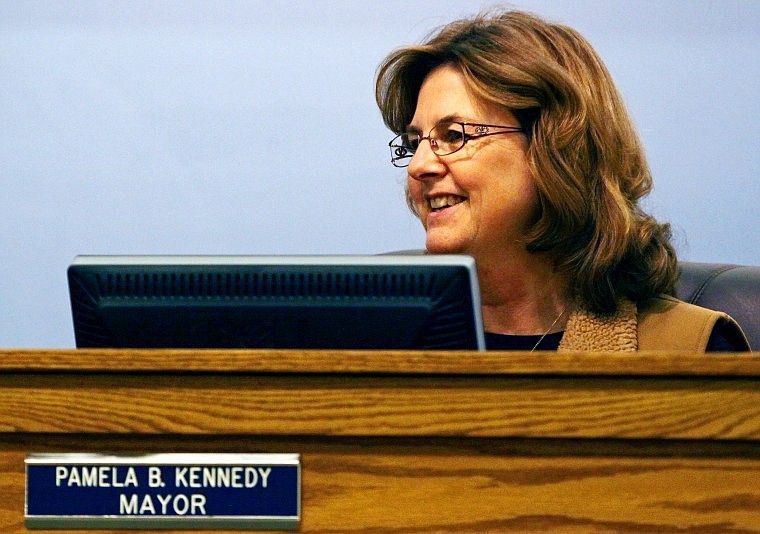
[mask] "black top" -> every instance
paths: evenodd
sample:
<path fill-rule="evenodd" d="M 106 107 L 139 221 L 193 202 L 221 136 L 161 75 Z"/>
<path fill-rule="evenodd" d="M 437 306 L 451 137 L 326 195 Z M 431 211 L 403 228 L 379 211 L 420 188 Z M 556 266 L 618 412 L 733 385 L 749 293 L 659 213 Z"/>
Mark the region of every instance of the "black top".
<path fill-rule="evenodd" d="M 486 344 L 488 350 L 502 350 L 507 351 L 532 350 L 535 346 L 535 350 L 550 351 L 557 349 L 563 336 L 564 332 L 559 332 L 547 334 L 536 348 L 536 343 L 540 341 L 541 335 L 512 335 L 496 334 L 485 332 Z M 747 350 L 742 347 L 734 345 L 724 334 L 717 324 L 712 332 L 707 345 L 706 352 L 733 352 Z"/>
<path fill-rule="evenodd" d="M 496 334 L 485 332 L 486 346 L 488 350 L 502 350 L 507 351 L 532 350 L 535 346 L 535 350 L 553 351 L 557 349 L 563 336 L 564 332 L 559 332 L 547 334 L 536 348 L 536 345 L 542 335 L 514 335 Z"/>

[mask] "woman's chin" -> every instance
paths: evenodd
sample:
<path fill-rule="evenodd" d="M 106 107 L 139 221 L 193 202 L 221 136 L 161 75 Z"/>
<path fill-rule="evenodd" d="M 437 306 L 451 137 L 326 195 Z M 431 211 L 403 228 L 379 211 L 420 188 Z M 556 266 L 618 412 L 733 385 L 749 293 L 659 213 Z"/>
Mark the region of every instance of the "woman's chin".
<path fill-rule="evenodd" d="M 455 242 L 451 240 L 447 240 L 431 239 L 429 236 L 426 242 L 426 249 L 429 254 L 465 254 L 467 249 L 460 243 Z"/>

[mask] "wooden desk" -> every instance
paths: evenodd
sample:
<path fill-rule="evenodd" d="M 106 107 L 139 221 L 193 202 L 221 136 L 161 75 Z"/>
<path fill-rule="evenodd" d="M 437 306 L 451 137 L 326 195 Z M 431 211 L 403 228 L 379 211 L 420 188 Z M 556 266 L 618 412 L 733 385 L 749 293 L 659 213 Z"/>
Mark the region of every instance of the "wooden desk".
<path fill-rule="evenodd" d="M 24 532 L 24 458 L 31 452 L 281 452 L 302 454 L 302 532 L 760 532 L 760 354 L 728 355 L 652 354 L 612 355 L 440 352 L 1 350 L 0 363 L 0 532 Z"/>

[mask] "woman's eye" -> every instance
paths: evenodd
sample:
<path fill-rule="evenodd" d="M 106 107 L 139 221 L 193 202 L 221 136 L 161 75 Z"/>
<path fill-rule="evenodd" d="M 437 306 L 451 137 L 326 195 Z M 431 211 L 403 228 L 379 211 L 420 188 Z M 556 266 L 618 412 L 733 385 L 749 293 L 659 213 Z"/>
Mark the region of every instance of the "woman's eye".
<path fill-rule="evenodd" d="M 405 136 L 403 146 L 413 152 L 418 148 L 420 142 L 419 137 L 415 135 L 416 136 Z"/>
<path fill-rule="evenodd" d="M 449 143 L 457 143 L 462 141 L 463 137 L 463 133 L 461 129 L 453 128 L 448 128 L 442 132 L 440 139 L 444 142 Z"/>

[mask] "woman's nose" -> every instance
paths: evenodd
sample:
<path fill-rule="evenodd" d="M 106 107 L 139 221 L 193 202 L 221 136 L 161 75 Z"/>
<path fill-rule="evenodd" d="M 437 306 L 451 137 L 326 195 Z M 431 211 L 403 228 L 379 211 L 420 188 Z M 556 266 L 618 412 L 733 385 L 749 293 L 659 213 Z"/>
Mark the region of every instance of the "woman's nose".
<path fill-rule="evenodd" d="M 408 173 L 411 178 L 418 180 L 422 180 L 434 178 L 445 172 L 445 166 L 438 155 L 432 149 L 432 145 L 429 138 L 424 138 L 419 144 L 415 153 L 411 159 L 408 168 Z"/>

